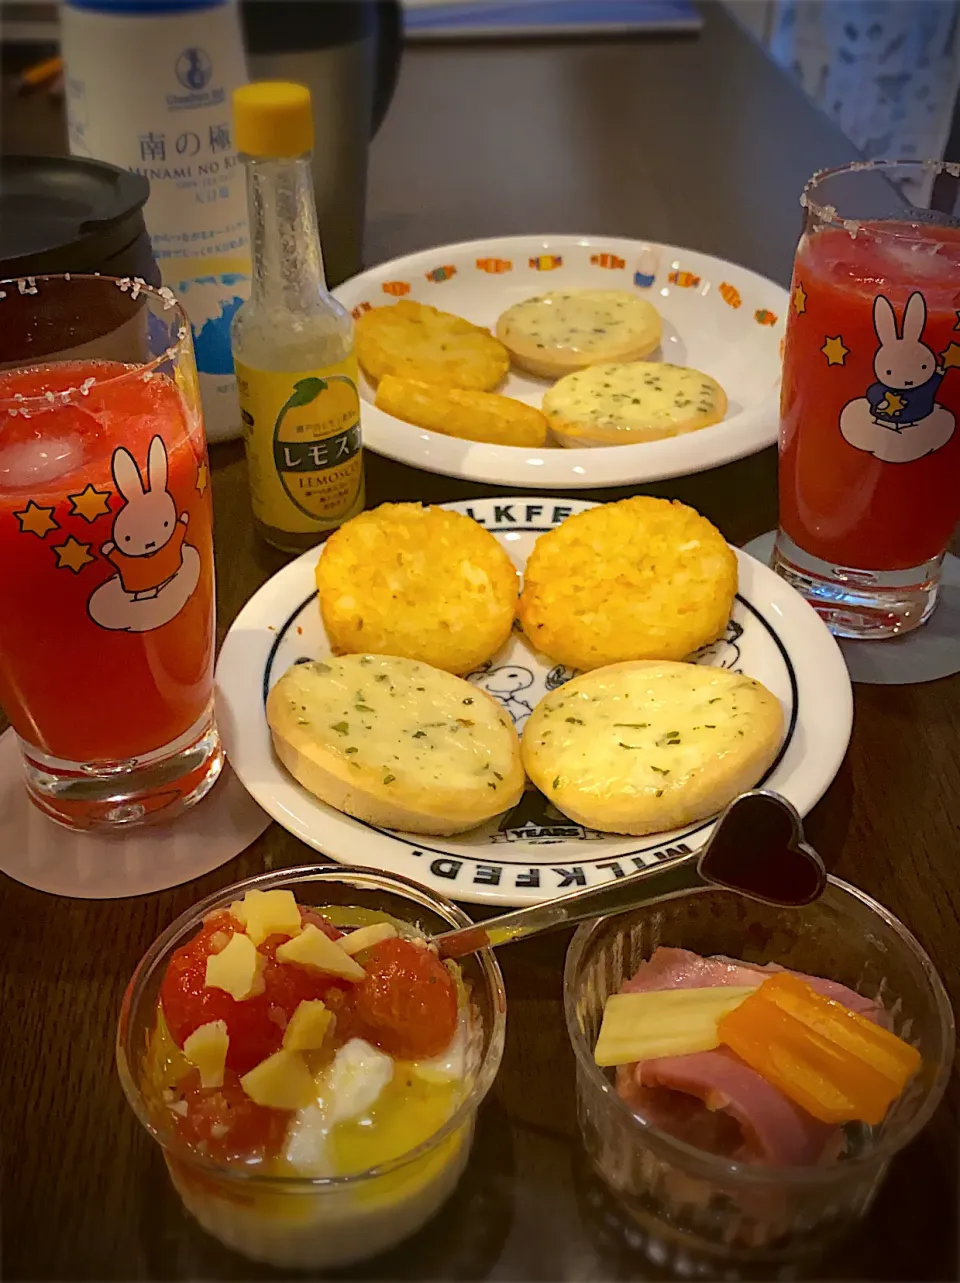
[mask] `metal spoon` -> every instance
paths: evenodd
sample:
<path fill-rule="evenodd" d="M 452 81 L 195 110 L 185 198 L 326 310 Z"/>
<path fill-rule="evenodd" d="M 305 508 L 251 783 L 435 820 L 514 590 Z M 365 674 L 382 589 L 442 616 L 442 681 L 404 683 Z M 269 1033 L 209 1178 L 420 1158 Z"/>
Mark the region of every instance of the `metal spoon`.
<path fill-rule="evenodd" d="M 790 802 L 771 790 L 752 790 L 737 797 L 722 811 L 706 844 L 699 851 L 659 863 L 606 884 L 562 896 L 473 925 L 440 934 L 433 939 L 441 958 L 458 958 L 485 947 L 496 947 L 588 919 L 621 913 L 651 903 L 690 894 L 709 886 L 721 887 L 768 904 L 797 908 L 818 898 L 826 883 L 826 870 L 817 852 L 805 842 L 800 816 Z"/>

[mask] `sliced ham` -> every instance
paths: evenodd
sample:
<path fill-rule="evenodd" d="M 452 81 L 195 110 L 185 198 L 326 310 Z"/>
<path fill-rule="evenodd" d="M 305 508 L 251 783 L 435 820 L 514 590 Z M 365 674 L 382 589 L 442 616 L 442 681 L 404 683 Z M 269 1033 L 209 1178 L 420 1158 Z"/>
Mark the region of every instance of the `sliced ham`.
<path fill-rule="evenodd" d="M 779 964 L 769 963 L 762 966 L 722 956 L 704 957 L 687 950 L 669 947 L 656 948 L 650 959 L 641 964 L 634 976 L 624 983 L 621 992 L 632 992 L 759 984 L 770 975 L 785 970 Z M 834 981 L 794 971 L 795 975 L 821 995 L 839 1002 L 869 1019 L 876 1019 L 882 1010 L 880 1004 Z"/>
<path fill-rule="evenodd" d="M 723 1147 L 711 1150 L 737 1160 L 779 1166 L 802 1166 L 816 1164 L 836 1135 L 837 1129 L 812 1118 L 724 1047 L 710 1051 L 644 1061 L 634 1068 L 634 1082 L 642 1089 L 659 1089 L 659 1094 L 647 1096 L 645 1104 L 661 1117 L 658 1123 L 640 1101 L 642 1116 L 677 1135 L 673 1125 L 678 1119 L 683 1130 L 689 1134 L 694 1126 L 706 1131 L 708 1120 L 698 1120 L 689 1110 L 689 1098 L 694 1097 L 709 1114 L 722 1113 L 737 1124 L 737 1129 L 718 1132 L 716 1123 L 710 1120 L 711 1134 L 720 1137 Z M 688 1098 L 683 1115 L 677 1112 L 677 1102 L 665 1098 L 664 1094 Z"/>
<path fill-rule="evenodd" d="M 838 1002 L 868 1019 L 876 1020 L 883 1010 L 882 1005 L 874 999 L 868 998 L 840 983 L 832 980 L 795 971 L 789 972 L 807 983 L 814 991 L 827 998 Z M 775 963 L 769 963 L 762 966 L 735 961 L 727 958 L 719 957 L 714 961 L 734 966 L 740 969 L 741 973 L 752 972 L 760 982 L 770 975 L 786 969 Z M 734 983 L 752 983 L 748 980 L 740 980 Z"/>
<path fill-rule="evenodd" d="M 780 1166 L 811 1165 L 835 1159 L 842 1147 L 842 1131 L 813 1118 L 726 1048 L 662 1058 L 617 1068 L 617 1091 L 639 1116 L 664 1131 L 699 1148 L 733 1160 Z M 622 992 L 634 992 L 759 984 L 770 975 L 785 969 L 774 962 L 761 966 L 721 956 L 706 958 L 686 950 L 662 946 L 623 984 Z M 882 1006 L 833 981 L 793 971 L 819 993 L 875 1021 L 882 1017 Z"/>
<path fill-rule="evenodd" d="M 751 965 L 722 957 L 704 957 L 687 950 L 669 947 L 658 947 L 650 959 L 642 963 L 634 975 L 622 985 L 622 992 L 640 992 L 725 986 L 757 985 L 756 968 Z"/>
<path fill-rule="evenodd" d="M 647 1122 L 694 1147 L 722 1157 L 732 1157 L 743 1149 L 743 1133 L 740 1125 L 728 1112 L 707 1110 L 700 1099 L 684 1092 L 661 1087 L 644 1086 L 639 1082 L 638 1065 L 617 1068 L 617 1091 L 635 1113 Z"/>

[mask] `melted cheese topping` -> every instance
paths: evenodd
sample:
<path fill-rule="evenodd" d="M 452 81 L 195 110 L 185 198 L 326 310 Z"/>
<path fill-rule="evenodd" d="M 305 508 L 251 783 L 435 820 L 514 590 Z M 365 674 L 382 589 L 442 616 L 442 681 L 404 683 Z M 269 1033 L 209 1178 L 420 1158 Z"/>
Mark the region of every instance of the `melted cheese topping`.
<path fill-rule="evenodd" d="M 652 344 L 659 340 L 660 319 L 656 309 L 647 301 L 621 291 L 582 290 L 551 293 L 526 300 L 508 309 L 499 320 L 498 332 L 507 344 L 516 337 L 532 348 L 566 351 L 588 355 L 629 345 L 635 340 L 640 341 L 649 336 Z"/>
<path fill-rule="evenodd" d="M 385 787 L 395 785 L 399 795 L 405 788 L 441 787 L 452 792 L 485 784 L 493 796 L 513 767 L 514 741 L 491 699 L 464 680 L 415 661 L 396 657 L 353 655 L 294 666 L 281 680 L 293 721 L 318 744 L 355 768 L 377 771 Z"/>
<path fill-rule="evenodd" d="M 724 393 L 714 379 L 694 369 L 670 364 L 639 361 L 620 365 L 600 365 L 566 376 L 543 396 L 543 410 L 549 419 L 554 416 L 588 426 L 619 428 L 627 432 L 686 423 L 704 417 L 715 416 L 724 403 Z"/>
<path fill-rule="evenodd" d="M 663 669 L 599 670 L 576 681 L 574 689 L 561 688 L 538 704 L 524 731 L 524 752 L 544 756 L 553 778 L 546 785 L 547 796 L 569 784 L 581 792 L 603 798 L 611 794 L 656 797 L 681 788 L 711 760 L 721 760 L 749 746 L 757 730 L 756 719 L 761 714 L 765 723 L 776 702 L 767 690 L 752 679 L 720 669 L 680 664 Z"/>

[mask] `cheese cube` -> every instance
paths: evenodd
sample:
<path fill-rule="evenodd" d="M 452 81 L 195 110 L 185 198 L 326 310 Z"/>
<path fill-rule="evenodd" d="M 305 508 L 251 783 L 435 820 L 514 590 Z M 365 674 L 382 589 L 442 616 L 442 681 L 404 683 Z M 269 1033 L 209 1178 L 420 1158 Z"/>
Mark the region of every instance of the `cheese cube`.
<path fill-rule="evenodd" d="M 231 904 L 230 911 L 244 926 L 246 933 L 257 947 L 270 935 L 297 936 L 301 930 L 301 917 L 294 895 L 290 890 L 275 889 L 266 892 L 255 890 L 248 891 L 242 901 Z"/>
<path fill-rule="evenodd" d="M 756 986 L 715 986 L 687 989 L 616 993 L 607 998 L 594 1054 L 595 1063 L 603 1067 L 612 1067 L 644 1060 L 683 1055 L 716 1049 L 720 1044 L 718 1022 L 723 1016 L 736 1009 L 755 990 Z"/>
<path fill-rule="evenodd" d="M 283 1044 L 284 1048 L 293 1051 L 315 1050 L 321 1048 L 334 1018 L 333 1013 L 327 1009 L 323 1000 L 301 1000 L 284 1031 Z"/>
<path fill-rule="evenodd" d="M 262 993 L 264 988 L 262 973 L 266 960 L 257 950 L 248 935 L 236 932 L 222 951 L 209 955 L 206 963 L 205 986 L 224 990 L 238 1002 Z"/>
<path fill-rule="evenodd" d="M 183 1053 L 186 1058 L 199 1072 L 202 1088 L 213 1088 L 223 1086 L 225 1063 L 229 1042 L 226 1023 L 222 1020 L 216 1020 L 198 1027 L 184 1042 Z"/>
<path fill-rule="evenodd" d="M 352 957 L 362 951 L 383 941 L 397 936 L 397 931 L 390 923 L 384 922 L 370 925 L 346 934 L 336 942 L 339 947 Z"/>
<path fill-rule="evenodd" d="M 365 972 L 347 953 L 313 924 L 308 924 L 298 936 L 279 946 L 275 955 L 279 962 L 292 964 L 311 970 L 343 978 L 355 983 L 364 979 Z"/>
<path fill-rule="evenodd" d="M 299 1110 L 314 1102 L 317 1097 L 317 1090 L 313 1077 L 300 1053 L 282 1048 L 240 1078 L 240 1085 L 249 1098 L 259 1105 L 270 1108 L 288 1110 Z"/>

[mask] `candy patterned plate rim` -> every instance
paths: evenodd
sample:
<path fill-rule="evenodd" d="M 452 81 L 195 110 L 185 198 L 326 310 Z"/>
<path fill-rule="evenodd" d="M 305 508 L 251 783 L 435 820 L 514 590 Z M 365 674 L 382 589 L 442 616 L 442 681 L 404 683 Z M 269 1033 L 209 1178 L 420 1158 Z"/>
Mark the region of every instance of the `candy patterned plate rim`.
<path fill-rule="evenodd" d="M 561 235 L 495 237 L 454 243 L 394 258 L 342 283 L 333 293 L 355 315 L 405 296 L 462 315 L 477 323 L 492 326 L 498 314 L 519 299 L 556 288 L 623 288 L 652 299 L 665 319 L 662 359 L 701 368 L 721 381 L 731 400 L 726 419 L 718 425 L 666 440 L 608 448 L 530 449 L 464 441 L 410 425 L 375 407 L 373 385 L 361 377 L 362 427 L 366 447 L 396 461 L 443 475 L 520 489 L 586 489 L 649 482 L 702 472 L 757 452 L 775 443 L 778 425 L 781 347 L 788 302 L 787 292 L 778 284 L 746 268 L 707 253 L 659 242 L 614 237 Z M 512 373 L 501 390 L 537 405 L 550 382 Z"/>

